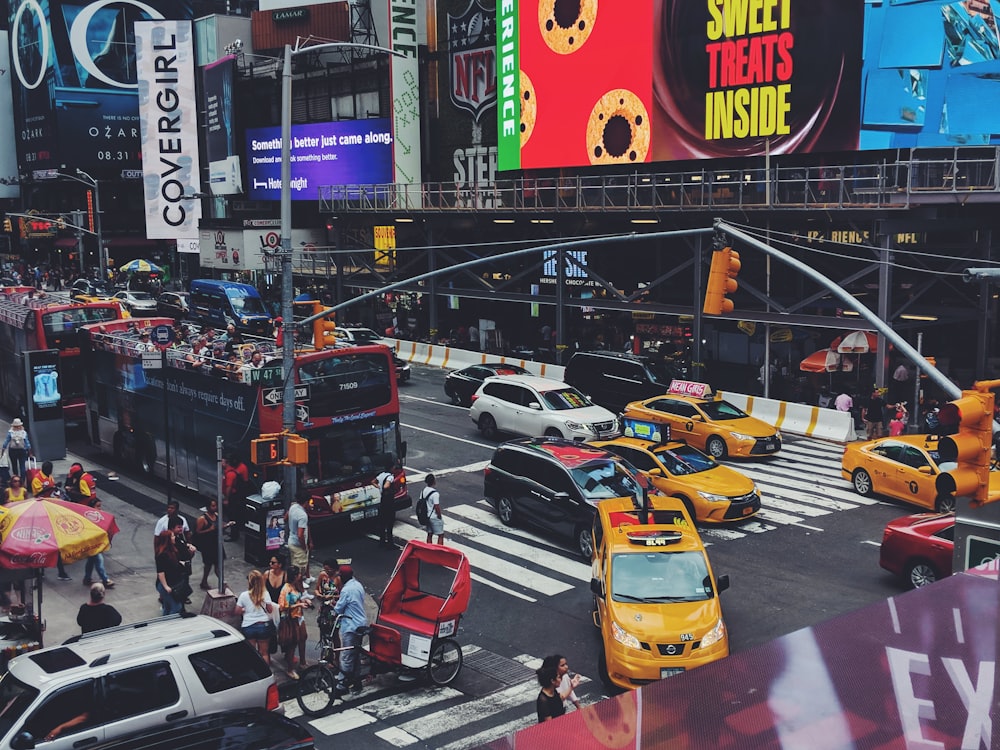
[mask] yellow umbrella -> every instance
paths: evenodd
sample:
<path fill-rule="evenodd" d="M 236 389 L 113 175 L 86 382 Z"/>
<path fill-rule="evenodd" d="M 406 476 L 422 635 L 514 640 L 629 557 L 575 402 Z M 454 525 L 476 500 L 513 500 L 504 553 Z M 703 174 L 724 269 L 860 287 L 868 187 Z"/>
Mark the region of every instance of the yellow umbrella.
<path fill-rule="evenodd" d="M 72 563 L 104 551 L 109 547 L 111 538 L 119 531 L 113 515 L 103 510 L 72 502 L 50 498 L 32 498 L 8 504 L 1 509 L 0 518 L 0 566 L 15 569 L 55 567 L 60 554 L 64 563 Z"/>

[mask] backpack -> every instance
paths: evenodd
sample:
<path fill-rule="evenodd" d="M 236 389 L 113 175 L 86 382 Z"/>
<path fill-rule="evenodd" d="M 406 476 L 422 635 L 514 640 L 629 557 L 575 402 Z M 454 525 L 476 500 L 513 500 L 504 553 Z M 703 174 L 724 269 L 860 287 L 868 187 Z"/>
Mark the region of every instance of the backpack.
<path fill-rule="evenodd" d="M 8 434 L 9 436 L 9 448 L 17 450 L 23 450 L 25 447 L 25 442 L 26 432 L 23 430 L 10 430 Z"/>
<path fill-rule="evenodd" d="M 421 526 L 427 526 L 430 520 L 429 511 L 429 500 L 437 490 L 432 488 L 429 493 L 426 487 L 416 502 L 416 516 L 418 521 Z"/>

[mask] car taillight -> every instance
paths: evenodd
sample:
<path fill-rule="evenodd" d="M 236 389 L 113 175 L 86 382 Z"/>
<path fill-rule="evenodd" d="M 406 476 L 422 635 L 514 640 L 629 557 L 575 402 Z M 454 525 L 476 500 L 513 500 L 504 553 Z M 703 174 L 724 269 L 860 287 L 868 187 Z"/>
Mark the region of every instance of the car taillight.
<path fill-rule="evenodd" d="M 277 710 L 281 705 L 279 693 L 277 684 L 272 679 L 272 682 L 268 688 L 266 700 L 266 709 L 269 711 Z"/>
<path fill-rule="evenodd" d="M 470 403 L 475 402 L 478 398 L 478 394 L 473 394 L 470 399 Z"/>
<path fill-rule="evenodd" d="M 488 465 L 484 470 L 484 479 L 488 478 L 490 475 L 492 471 L 491 467 Z"/>

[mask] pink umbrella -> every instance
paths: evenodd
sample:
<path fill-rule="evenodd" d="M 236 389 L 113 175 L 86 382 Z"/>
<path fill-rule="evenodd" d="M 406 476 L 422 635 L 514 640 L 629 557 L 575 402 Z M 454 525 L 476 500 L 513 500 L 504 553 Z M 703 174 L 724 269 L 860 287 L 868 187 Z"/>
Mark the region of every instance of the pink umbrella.
<path fill-rule="evenodd" d="M 110 540 L 119 530 L 113 515 L 100 509 L 73 502 L 49 498 L 30 498 L 0 507 L 0 564 L 7 568 L 16 569 L 54 567 L 60 554 L 65 563 L 72 563 L 106 550 L 110 545 Z"/>

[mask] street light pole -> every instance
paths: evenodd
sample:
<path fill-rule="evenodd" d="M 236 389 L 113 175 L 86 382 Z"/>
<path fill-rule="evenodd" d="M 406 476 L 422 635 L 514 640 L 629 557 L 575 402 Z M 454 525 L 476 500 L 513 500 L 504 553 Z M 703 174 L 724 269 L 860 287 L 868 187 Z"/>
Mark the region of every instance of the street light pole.
<path fill-rule="evenodd" d="M 98 249 L 98 263 L 101 282 L 106 282 L 107 266 L 106 252 L 104 247 L 101 226 L 101 213 L 99 181 L 83 170 L 76 168 L 76 175 L 59 171 L 58 176 L 75 181 L 93 188 L 94 194 L 94 233 L 97 239 Z"/>

